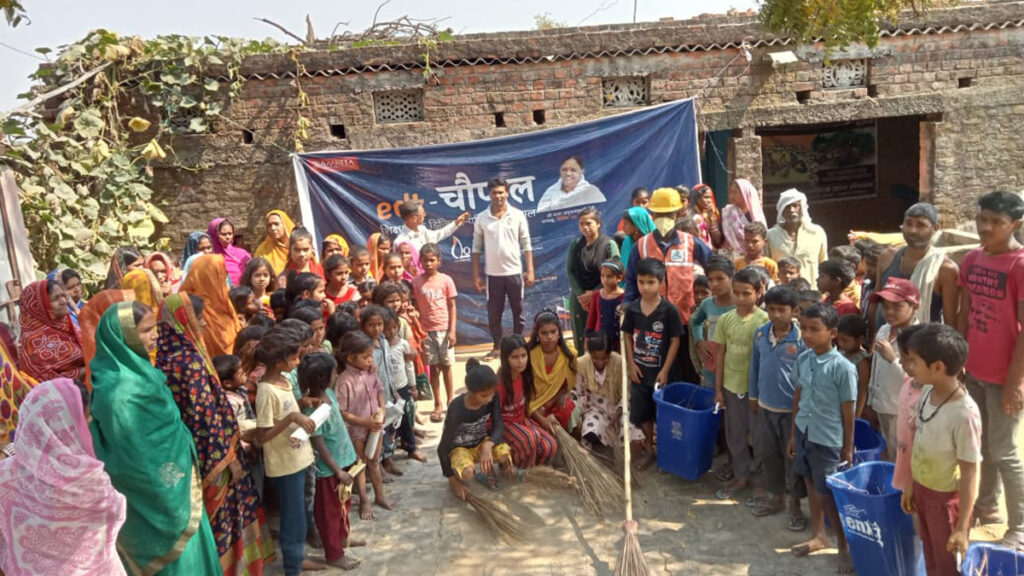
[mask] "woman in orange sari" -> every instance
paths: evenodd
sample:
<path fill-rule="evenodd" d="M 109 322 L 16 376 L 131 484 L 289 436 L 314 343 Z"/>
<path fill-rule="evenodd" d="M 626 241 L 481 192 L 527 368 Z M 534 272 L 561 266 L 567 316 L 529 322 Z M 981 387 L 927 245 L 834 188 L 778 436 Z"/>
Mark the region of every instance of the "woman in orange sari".
<path fill-rule="evenodd" d="M 236 336 L 241 327 L 228 294 L 227 274 L 223 256 L 215 254 L 200 256 L 193 263 L 188 274 L 181 286 L 180 291 L 201 297 L 206 305 L 204 317 L 206 324 L 202 337 L 205 348 L 210 356 L 232 354 Z"/>
<path fill-rule="evenodd" d="M 114 304 L 124 301 L 131 301 L 135 299 L 135 293 L 130 290 L 111 289 L 102 291 L 94 295 L 86 304 L 79 315 L 79 322 L 81 333 L 81 342 L 84 358 L 89 359 L 94 358 L 96 350 L 95 334 L 104 313 Z M 86 363 L 84 384 L 88 390 L 92 392 L 91 377 L 91 371 L 88 363 Z"/>
<path fill-rule="evenodd" d="M 151 271 L 156 278 L 159 284 L 161 292 L 164 298 L 176 291 L 181 281 L 181 272 L 172 262 L 169 256 L 161 252 L 152 252 L 145 259 L 145 268 Z"/>
<path fill-rule="evenodd" d="M 198 456 L 204 504 L 216 542 L 224 576 L 263 574 L 263 566 L 274 557 L 274 548 L 252 477 L 246 473 L 238 425 L 234 412 L 218 380 L 213 364 L 202 343 L 204 307 L 201 298 L 180 292 L 169 297 L 161 309 L 159 316 L 156 367 L 164 373 L 183 421 L 192 434 Z"/>
<path fill-rule="evenodd" d="M 370 275 L 379 282 L 384 274 L 384 263 L 392 248 L 392 242 L 390 237 L 383 233 L 374 233 L 369 238 L 367 244 L 367 248 L 370 254 Z"/>
<path fill-rule="evenodd" d="M 342 255 L 348 258 L 349 252 L 349 246 L 346 240 L 339 233 L 330 234 L 325 237 L 321 247 L 321 261 L 325 261 L 330 256 L 337 253 Z"/>
<path fill-rule="evenodd" d="M 295 226 L 291 218 L 283 210 L 272 210 L 265 215 L 265 223 L 267 230 L 267 236 L 255 250 L 252 256 L 265 258 L 273 267 L 275 275 L 282 274 L 289 261 L 289 238 Z"/>
<path fill-rule="evenodd" d="M 165 296 L 161 288 L 161 284 L 154 273 L 147 269 L 137 269 L 125 274 L 121 281 L 121 288 L 125 290 L 131 290 L 135 295 L 135 299 L 155 311 L 162 305 Z"/>

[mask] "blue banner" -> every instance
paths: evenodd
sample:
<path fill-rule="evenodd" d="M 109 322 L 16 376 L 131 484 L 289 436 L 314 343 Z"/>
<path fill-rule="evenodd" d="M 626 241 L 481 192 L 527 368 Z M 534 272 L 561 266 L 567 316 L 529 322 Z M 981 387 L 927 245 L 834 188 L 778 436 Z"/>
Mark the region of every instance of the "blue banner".
<path fill-rule="evenodd" d="M 468 210 L 474 217 L 488 207 L 487 179 L 499 176 L 509 181 L 510 205 L 526 213 L 532 239 L 536 285 L 526 289 L 527 333 L 535 313 L 547 308 L 562 308 L 569 291 L 565 265 L 570 241 L 580 235 L 576 215 L 586 206 L 597 206 L 604 218 L 603 233 L 613 235 L 635 187 L 693 186 L 700 182 L 699 155 L 694 104 L 691 98 L 575 125 L 498 138 L 451 144 L 383 150 L 324 152 L 297 155 L 294 160 L 303 221 L 320 243 L 325 235 L 339 232 L 353 245 L 363 244 L 371 233 L 383 231 L 394 238 L 404 225 L 397 212 L 401 202 L 414 198 L 424 201 L 427 228 L 438 229 Z M 453 277 L 458 291 L 458 344 L 488 343 L 486 297 L 473 288 L 471 263 L 473 219 L 442 243 L 442 271 Z M 560 167 L 570 155 L 584 160 L 582 182 L 561 182 Z M 507 308 L 504 326 L 512 326 Z M 563 194 L 562 187 L 575 191 Z"/>

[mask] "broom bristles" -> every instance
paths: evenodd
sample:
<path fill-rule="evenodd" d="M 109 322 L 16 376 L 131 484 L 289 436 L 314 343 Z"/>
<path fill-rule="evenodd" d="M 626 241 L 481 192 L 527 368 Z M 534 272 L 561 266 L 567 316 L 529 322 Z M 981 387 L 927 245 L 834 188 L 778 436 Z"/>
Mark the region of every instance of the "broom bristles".
<path fill-rule="evenodd" d="M 613 513 L 619 510 L 622 504 L 621 496 L 624 484 L 605 466 L 600 463 L 567 432 L 559 426 L 554 426 L 556 439 L 571 475 L 576 479 L 576 486 L 585 506 L 602 519 L 606 513 Z"/>
<path fill-rule="evenodd" d="M 634 527 L 627 527 L 622 551 L 618 557 L 615 569 L 614 576 L 648 576 L 650 571 L 642 552 Z"/>
<path fill-rule="evenodd" d="M 470 491 L 466 494 L 466 501 L 485 521 L 496 535 L 510 544 L 519 544 L 526 543 L 529 530 L 527 525 L 509 511 L 490 499 L 479 496 Z"/>
<path fill-rule="evenodd" d="M 523 480 L 543 487 L 554 488 L 572 488 L 576 486 L 576 482 L 575 478 L 548 466 L 536 466 L 523 470 Z"/>

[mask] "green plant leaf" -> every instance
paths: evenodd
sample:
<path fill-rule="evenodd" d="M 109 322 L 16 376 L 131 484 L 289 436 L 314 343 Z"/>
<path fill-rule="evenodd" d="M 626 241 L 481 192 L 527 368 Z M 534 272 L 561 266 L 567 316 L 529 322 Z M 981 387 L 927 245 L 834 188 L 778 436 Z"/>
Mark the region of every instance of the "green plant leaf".
<path fill-rule="evenodd" d="M 214 92 L 218 91 L 220 87 L 220 83 L 216 79 L 212 78 L 206 78 L 204 81 L 204 89 L 208 91 L 212 91 Z"/>
<path fill-rule="evenodd" d="M 79 136 L 86 138 L 95 138 L 101 135 L 105 127 L 104 121 L 100 112 L 94 108 L 88 108 L 80 113 L 75 119 L 73 124 Z"/>

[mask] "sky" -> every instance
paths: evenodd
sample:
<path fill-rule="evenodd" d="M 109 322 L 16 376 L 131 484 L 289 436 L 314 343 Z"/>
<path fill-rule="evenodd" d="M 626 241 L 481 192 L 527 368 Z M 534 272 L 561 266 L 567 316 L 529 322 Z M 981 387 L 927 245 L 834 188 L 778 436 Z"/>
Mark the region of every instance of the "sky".
<path fill-rule="evenodd" d="M 105 28 L 123 35 L 149 37 L 161 34 L 216 35 L 288 41 L 285 34 L 253 18 L 267 18 L 283 25 L 301 36 L 305 36 L 305 16 L 310 15 L 318 39 L 328 36 L 339 21 L 348 21 L 349 25 L 338 29 L 362 30 L 369 26 L 378 4 L 374 1 L 356 3 L 321 0 L 294 0 L 288 3 L 277 0 L 177 0 L 172 2 L 128 0 L 22 0 L 32 23 L 11 29 L 0 19 L 0 55 L 4 64 L 0 67 L 0 112 L 17 106 L 17 96 L 31 86 L 27 77 L 43 60 L 33 50 L 38 47 L 56 47 L 79 40 L 93 29 Z M 433 0 L 392 0 L 380 9 L 379 22 L 406 16 L 413 18 L 447 18 L 440 27 L 451 27 L 455 33 L 490 32 L 533 29 L 535 15 L 543 14 L 571 26 L 630 22 L 633 18 L 634 0 L 563 0 L 555 4 L 549 0 Z M 754 6 L 756 0 L 723 0 L 715 2 L 696 0 L 636 0 L 637 22 L 655 21 L 662 17 L 687 18 L 707 12 L 723 13 L 731 8 L 746 9 Z"/>

